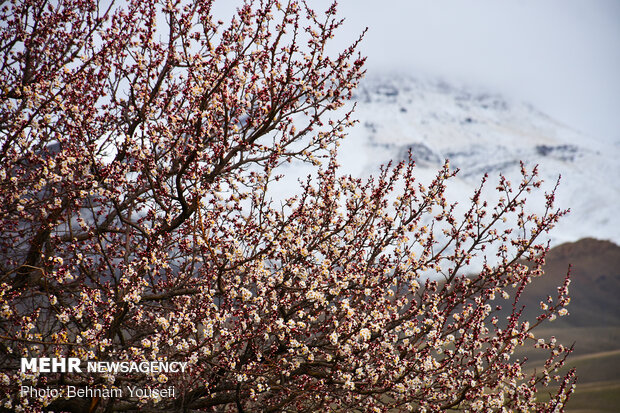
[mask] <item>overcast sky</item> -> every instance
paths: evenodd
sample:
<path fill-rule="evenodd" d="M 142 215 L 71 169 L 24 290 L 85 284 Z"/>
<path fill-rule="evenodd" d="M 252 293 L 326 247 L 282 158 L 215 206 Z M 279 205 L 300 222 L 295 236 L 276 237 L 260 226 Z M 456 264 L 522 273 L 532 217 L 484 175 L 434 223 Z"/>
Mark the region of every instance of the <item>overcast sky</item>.
<path fill-rule="evenodd" d="M 344 48 L 367 26 L 369 31 L 362 45 L 362 51 L 368 58 L 369 73 L 397 71 L 425 77 L 438 77 L 450 83 L 467 84 L 529 103 L 562 123 L 593 137 L 615 143 L 620 147 L 620 0 L 339 0 L 340 15 L 346 19 L 344 27 L 334 40 L 334 46 Z M 242 1 L 216 0 L 215 10 L 231 12 Z M 332 0 L 306 0 L 318 12 L 326 9 Z"/>
<path fill-rule="evenodd" d="M 620 0 L 340 0 L 340 14 L 347 19 L 344 29 L 335 41 L 344 43 L 368 25 L 369 31 L 362 47 L 368 58 L 369 72 L 396 71 L 439 77 L 459 84 L 464 83 L 496 91 L 530 103 L 559 121 L 597 138 L 620 143 Z M 323 0 L 307 0 L 318 12 L 329 1 Z"/>

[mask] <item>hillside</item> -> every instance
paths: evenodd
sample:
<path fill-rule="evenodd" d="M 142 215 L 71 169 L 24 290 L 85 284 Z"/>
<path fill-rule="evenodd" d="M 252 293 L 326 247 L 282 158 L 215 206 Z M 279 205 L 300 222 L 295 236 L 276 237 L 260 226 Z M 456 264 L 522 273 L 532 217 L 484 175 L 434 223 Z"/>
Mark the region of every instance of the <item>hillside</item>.
<path fill-rule="evenodd" d="M 528 104 L 513 101 L 506 97 L 485 91 L 434 80 L 423 80 L 404 75 L 373 76 L 363 81 L 354 98 L 356 109 L 354 115 L 359 121 L 342 145 L 339 156 L 343 172 L 357 176 L 376 175 L 379 165 L 388 161 L 404 159 L 410 149 L 418 166 L 416 175 L 420 181 L 430 180 L 445 159 L 449 159 L 451 166 L 460 169 L 458 177 L 448 188 L 450 200 L 460 200 L 464 206 L 485 173 L 489 173 L 491 180 L 489 187 L 494 188 L 493 180 L 501 173 L 513 180 L 518 180 L 521 160 L 531 169 L 537 164 L 547 190 L 551 189 L 558 176 L 562 176 L 556 199 L 559 207 L 571 209 L 571 213 L 563 219 L 550 235 L 555 245 L 588 237 L 594 237 L 620 243 L 620 218 L 617 213 L 617 207 L 620 203 L 620 180 L 612 178 L 620 175 L 620 147 L 583 134 L 555 120 Z M 544 199 L 540 196 L 533 199 L 529 206 L 544 205 Z"/>
<path fill-rule="evenodd" d="M 576 242 L 564 244 L 552 249 L 548 254 L 545 269 L 546 276 L 534 280 L 523 297 L 521 302 L 526 305 L 525 315 L 533 315 L 538 308 L 539 302 L 546 297 L 547 292 L 554 292 L 556 287 L 561 284 L 570 267 L 571 284 L 569 288 L 571 299 L 571 303 L 568 308 L 570 315 L 559 319 L 554 322 L 559 327 L 620 327 L 620 247 L 610 242 L 588 238 Z"/>
<path fill-rule="evenodd" d="M 568 360 L 566 369 L 573 367 L 577 368 L 578 382 L 577 389 L 568 406 L 568 411 L 609 412 L 617 411 L 617 407 L 620 403 L 620 307 L 619 303 L 620 291 L 620 247 L 610 242 L 588 238 L 576 242 L 564 244 L 552 249 L 548 255 L 545 268 L 545 276 L 534 280 L 525 291 L 521 301 L 525 308 L 525 316 L 530 318 L 536 315 L 540 300 L 555 291 L 555 287 L 561 284 L 571 264 L 571 275 L 569 315 L 552 322 L 546 322 L 536 330 L 536 337 L 548 337 L 555 336 L 559 342 L 569 345 L 574 343 L 574 352 Z M 531 369 L 542 362 L 544 355 L 541 351 L 528 350 L 519 354 L 528 356 Z"/>

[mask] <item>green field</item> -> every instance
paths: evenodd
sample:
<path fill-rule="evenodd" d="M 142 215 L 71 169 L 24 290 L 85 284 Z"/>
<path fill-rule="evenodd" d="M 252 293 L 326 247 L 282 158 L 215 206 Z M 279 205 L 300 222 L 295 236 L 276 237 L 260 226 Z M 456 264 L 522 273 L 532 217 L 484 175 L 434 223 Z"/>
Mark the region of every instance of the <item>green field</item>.
<path fill-rule="evenodd" d="M 542 329 L 537 332 L 536 336 L 546 338 L 552 335 L 558 337 L 558 342 L 569 345 L 575 342 L 575 353 L 569 357 L 566 365 L 561 372 L 565 372 L 572 367 L 576 368 L 578 379 L 576 390 L 566 407 L 566 412 L 617 412 L 620 405 L 620 328 L 610 328 L 599 327 L 595 328 L 574 328 Z M 530 361 L 528 370 L 533 370 L 537 365 L 541 364 L 547 352 L 530 349 L 519 353 L 518 357 L 527 356 Z M 540 400 L 545 400 L 546 396 L 541 393 Z"/>

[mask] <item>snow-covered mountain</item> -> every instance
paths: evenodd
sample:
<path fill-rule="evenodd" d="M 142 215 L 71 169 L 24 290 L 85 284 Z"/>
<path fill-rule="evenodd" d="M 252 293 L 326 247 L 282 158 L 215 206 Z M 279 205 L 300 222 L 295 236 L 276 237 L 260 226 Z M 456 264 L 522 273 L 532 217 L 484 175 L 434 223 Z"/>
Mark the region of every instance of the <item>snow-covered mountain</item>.
<path fill-rule="evenodd" d="M 451 165 L 460 168 L 460 173 L 450 188 L 449 196 L 465 205 L 486 171 L 493 178 L 501 173 L 518 181 L 521 160 L 530 168 L 538 164 L 541 177 L 545 180 L 547 189 L 551 189 L 561 173 L 562 177 L 557 196 L 557 206 L 572 209 L 553 232 L 551 238 L 557 242 L 573 241 L 588 236 L 620 242 L 620 147 L 582 134 L 554 120 L 529 105 L 515 102 L 494 94 L 478 92 L 437 81 L 423 81 L 405 76 L 384 76 L 365 79 L 353 99 L 357 105 L 355 116 L 360 122 L 351 131 L 339 150 L 343 173 L 361 176 L 376 174 L 380 164 L 405 158 L 410 148 L 418 166 L 419 179 L 430 179 L 446 158 L 450 159 Z M 542 195 L 531 204 L 543 205 Z"/>

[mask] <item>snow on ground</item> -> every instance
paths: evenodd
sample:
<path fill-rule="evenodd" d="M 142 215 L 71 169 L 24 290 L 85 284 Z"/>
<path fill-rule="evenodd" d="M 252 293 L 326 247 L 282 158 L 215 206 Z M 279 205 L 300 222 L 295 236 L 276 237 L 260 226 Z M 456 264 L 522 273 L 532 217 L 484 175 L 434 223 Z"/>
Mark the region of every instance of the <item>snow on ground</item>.
<path fill-rule="evenodd" d="M 422 182 L 429 182 L 447 158 L 451 165 L 460 169 L 459 175 L 448 188 L 448 199 L 458 201 L 464 208 L 485 172 L 492 178 L 489 187 L 494 188 L 493 182 L 501 173 L 518 182 L 521 160 L 530 169 L 537 164 L 547 190 L 552 188 L 559 175 L 563 176 L 557 194 L 557 205 L 572 210 L 551 233 L 552 244 L 577 240 L 584 237 L 594 237 L 620 243 L 620 219 L 618 215 L 620 200 L 620 147 L 584 135 L 552 119 L 529 105 L 509 100 L 497 95 L 455 86 L 439 81 L 424 81 L 402 75 L 377 77 L 365 79 L 354 97 L 356 105 L 355 117 L 360 121 L 349 133 L 339 150 L 340 173 L 363 177 L 377 174 L 380 165 L 392 160 L 403 160 L 410 148 L 418 166 L 417 178 Z M 296 180 L 312 172 L 311 168 L 299 165 L 291 165 L 281 169 L 285 176 L 278 196 L 294 194 L 297 188 Z M 544 200 L 541 192 L 532 199 L 531 207 L 541 213 Z"/>

